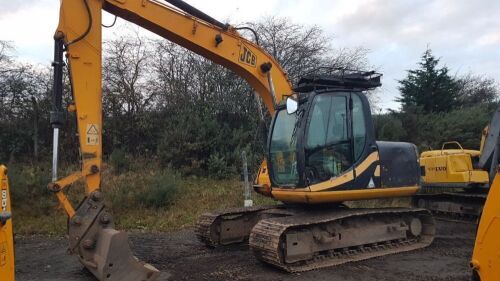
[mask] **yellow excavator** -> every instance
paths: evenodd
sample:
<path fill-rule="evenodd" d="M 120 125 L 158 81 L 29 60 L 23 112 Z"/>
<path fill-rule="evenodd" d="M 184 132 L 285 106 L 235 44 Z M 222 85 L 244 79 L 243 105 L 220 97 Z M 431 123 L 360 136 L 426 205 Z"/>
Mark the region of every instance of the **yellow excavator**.
<path fill-rule="evenodd" d="M 77 255 L 81 263 L 100 280 L 155 280 L 160 274 L 157 269 L 136 259 L 131 252 L 126 233 L 115 230 L 112 216 L 101 193 L 102 147 L 102 103 L 101 84 L 102 62 L 101 14 L 103 10 L 140 26 L 232 70 L 247 81 L 262 98 L 273 118 L 268 144 L 268 157 L 262 164 L 254 186 L 255 191 L 286 203 L 284 206 L 260 207 L 206 214 L 201 217 L 196 231 L 201 240 L 211 246 L 243 241 L 249 238 L 251 248 L 260 260 L 288 271 L 301 271 L 426 247 L 432 242 L 435 230 L 433 218 L 428 210 L 406 208 L 350 209 L 342 205 L 342 201 L 403 196 L 411 196 L 419 190 L 420 171 L 416 146 L 406 143 L 380 142 L 375 141 L 369 103 L 363 92 L 380 86 L 380 75 L 372 72 L 341 72 L 337 75 L 313 76 L 304 77 L 294 89 L 280 65 L 255 42 L 245 39 L 235 27 L 218 21 L 182 1 L 176 0 L 61 0 L 59 24 L 55 33 L 52 125 L 54 129 L 52 182 L 47 186 L 56 196 L 68 216 L 69 252 Z M 66 110 L 76 113 L 82 170 L 60 179 L 57 174 L 59 130 L 63 127 L 65 113 L 62 107 L 63 83 L 63 69 L 67 65 L 69 71 L 72 101 Z M 86 182 L 84 199 L 74 208 L 63 191 L 80 178 Z"/>
<path fill-rule="evenodd" d="M 464 149 L 461 144 L 455 141 L 443 143 L 441 150 L 433 150 L 422 152 L 420 159 L 420 163 L 422 170 L 422 180 L 423 194 L 418 194 L 412 198 L 415 206 L 431 210 L 438 217 L 450 220 L 475 222 L 479 218 L 489 190 L 490 184 L 495 176 L 500 156 L 499 144 L 500 132 L 500 107 L 495 112 L 490 122 L 483 131 L 481 139 L 480 150 Z M 443 188 L 451 191 L 438 193 L 434 192 Z"/>
<path fill-rule="evenodd" d="M 0 165 L 0 198 L 1 202 L 0 217 L 0 276 L 2 281 L 15 281 L 14 256 L 14 245 L 13 236 L 12 219 L 9 184 L 7 174 L 7 167 Z"/>
<path fill-rule="evenodd" d="M 475 244 L 472 258 L 470 264 L 473 270 L 472 281 L 495 281 L 500 279 L 500 203 L 500 180 L 499 171 L 497 168 L 490 189 L 481 216 L 477 231 Z"/>

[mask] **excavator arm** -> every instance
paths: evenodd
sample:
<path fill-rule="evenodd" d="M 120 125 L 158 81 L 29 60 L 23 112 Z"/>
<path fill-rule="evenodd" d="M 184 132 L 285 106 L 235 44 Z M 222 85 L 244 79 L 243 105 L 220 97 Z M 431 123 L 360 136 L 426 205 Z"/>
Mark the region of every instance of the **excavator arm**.
<path fill-rule="evenodd" d="M 102 10 L 106 11 L 149 30 L 154 33 L 230 69 L 246 80 L 262 98 L 269 111 L 273 114 L 276 103 L 280 102 L 284 96 L 292 94 L 292 87 L 285 73 L 274 59 L 256 44 L 242 37 L 234 27 L 222 24 L 183 2 L 176 0 L 158 1 L 152 0 L 61 0 L 59 23 L 55 33 L 53 110 L 51 114 L 51 123 L 54 129 L 52 182 L 47 186 L 57 197 L 69 218 L 68 229 L 70 241 L 69 251 L 77 255 L 82 263 L 100 280 L 155 280 L 160 274 L 154 267 L 139 262 L 132 256 L 126 234 L 115 230 L 112 217 L 104 203 L 101 192 L 102 142 Z M 57 176 L 59 130 L 63 127 L 64 119 L 62 101 L 64 54 L 68 63 L 73 99 L 73 103 L 67 110 L 76 112 L 82 164 L 81 170 L 63 178 Z M 72 205 L 64 193 L 65 188 L 81 178 L 86 182 L 85 197 L 76 209 Z"/>

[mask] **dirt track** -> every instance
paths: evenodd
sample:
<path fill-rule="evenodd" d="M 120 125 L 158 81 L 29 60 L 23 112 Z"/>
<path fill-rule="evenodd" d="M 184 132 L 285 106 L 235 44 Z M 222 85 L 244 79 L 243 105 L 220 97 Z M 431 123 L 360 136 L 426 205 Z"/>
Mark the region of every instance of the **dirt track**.
<path fill-rule="evenodd" d="M 402 281 L 470 281 L 470 273 L 468 265 L 474 242 L 475 226 L 471 224 L 461 224 L 438 221 L 438 234 L 433 244 L 429 248 L 407 253 L 403 253 L 345 265 L 298 274 L 287 274 L 258 262 L 244 246 L 213 250 L 207 249 L 197 241 L 192 231 L 188 230 L 164 234 L 148 234 L 136 233 L 130 234 L 136 256 L 171 274 L 170 280 L 309 280 L 352 281 L 356 280 L 371 281 Z M 51 238 L 36 237 L 16 239 L 17 280 L 95 281 L 92 275 L 83 269 L 75 257 L 66 255 L 65 248 L 68 241 L 64 238 Z"/>

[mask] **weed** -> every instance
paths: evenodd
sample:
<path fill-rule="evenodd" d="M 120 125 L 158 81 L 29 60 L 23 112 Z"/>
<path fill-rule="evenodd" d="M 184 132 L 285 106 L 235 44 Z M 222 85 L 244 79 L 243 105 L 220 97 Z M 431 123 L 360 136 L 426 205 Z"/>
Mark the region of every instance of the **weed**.
<path fill-rule="evenodd" d="M 209 158 L 207 163 L 208 171 L 209 176 L 214 179 L 226 179 L 230 177 L 232 175 L 234 175 L 235 171 L 231 171 L 227 164 L 227 163 L 224 157 L 217 154 L 212 154 Z"/>
<path fill-rule="evenodd" d="M 178 187 L 176 177 L 174 174 L 168 171 L 164 171 L 154 177 L 149 179 L 143 189 L 137 192 L 136 197 L 136 202 L 147 208 L 156 208 L 167 207 L 171 205 L 174 201 L 178 192 Z"/>
<path fill-rule="evenodd" d="M 118 174 L 128 171 L 130 167 L 130 163 L 129 159 L 128 159 L 125 151 L 121 149 L 117 148 L 118 149 L 114 149 L 110 156 L 110 163 L 115 173 Z"/>

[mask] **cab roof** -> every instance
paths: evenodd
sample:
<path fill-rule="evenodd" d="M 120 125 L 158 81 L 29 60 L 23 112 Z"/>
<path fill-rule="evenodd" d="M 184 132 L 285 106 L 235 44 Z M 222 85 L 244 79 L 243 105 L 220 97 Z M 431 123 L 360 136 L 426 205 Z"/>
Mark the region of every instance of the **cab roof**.
<path fill-rule="evenodd" d="M 302 77 L 299 81 L 296 88 L 293 90 L 296 92 L 310 92 L 316 90 L 338 90 L 361 91 L 374 89 L 381 86 L 381 78 L 382 74 L 371 71 L 368 72 L 364 71 L 354 71 L 342 70 L 337 73 L 328 75 L 310 75 Z"/>

